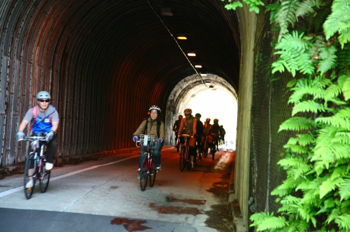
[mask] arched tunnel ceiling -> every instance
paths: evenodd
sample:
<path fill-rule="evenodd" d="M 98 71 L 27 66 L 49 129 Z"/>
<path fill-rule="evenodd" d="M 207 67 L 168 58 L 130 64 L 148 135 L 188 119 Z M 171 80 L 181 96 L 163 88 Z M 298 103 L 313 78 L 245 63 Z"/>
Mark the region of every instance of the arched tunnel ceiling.
<path fill-rule="evenodd" d="M 237 92 L 240 54 L 240 48 L 238 23 L 234 11 L 227 11 L 221 0 L 188 0 L 184 1 L 166 0 L 119 1 L 115 0 L 4 0 L 0 7 L 0 31 L 1 65 L 0 69 L 1 83 L 0 96 L 2 100 L 0 111 L 7 113 L 0 117 L 0 123 L 5 125 L 1 133 L 13 132 L 29 106 L 33 105 L 36 92 L 42 89 L 50 90 L 61 119 L 61 146 L 68 153 L 89 153 L 98 151 L 131 146 L 131 142 L 123 136 L 113 137 L 108 141 L 104 141 L 104 147 L 97 148 L 105 137 L 95 138 L 96 135 L 114 134 L 117 127 L 120 135 L 131 134 L 143 116 L 141 112 L 145 112 L 151 104 L 158 104 L 164 109 L 171 91 L 182 79 L 195 73 L 161 21 L 161 19 L 173 35 L 187 35 L 188 41 L 178 41 L 184 52 L 194 51 L 198 55 L 190 59 L 193 64 L 201 64 L 203 69 L 197 71 L 216 74 L 226 80 Z M 15 147 L 14 141 L 8 139 L 1 146 Z M 163 16 L 164 9 L 170 9 L 172 16 Z M 108 125 L 97 124 L 101 119 L 107 121 Z M 79 130 L 86 132 L 84 136 L 77 135 Z M 87 144 L 94 144 L 92 148 L 86 148 Z"/>

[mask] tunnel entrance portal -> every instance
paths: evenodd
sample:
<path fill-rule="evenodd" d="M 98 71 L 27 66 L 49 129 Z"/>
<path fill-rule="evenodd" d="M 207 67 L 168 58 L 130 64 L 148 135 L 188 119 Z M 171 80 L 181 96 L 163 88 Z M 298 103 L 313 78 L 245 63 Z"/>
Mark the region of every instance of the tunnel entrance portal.
<path fill-rule="evenodd" d="M 174 145 L 175 141 L 174 142 L 175 137 L 172 129 L 174 122 L 178 119 L 178 115 L 183 114 L 184 108 L 191 108 L 194 116 L 197 112 L 202 115 L 201 120 L 204 124 L 205 118 L 211 118 L 211 123 L 212 125 L 214 117 L 219 119 L 219 125 L 223 125 L 226 131 L 225 141 L 227 141 L 226 146 L 231 149 L 235 149 L 236 137 L 237 117 L 238 101 L 236 92 L 230 84 L 221 77 L 214 74 L 206 74 L 206 76 L 199 77 L 198 75 L 192 75 L 185 78 L 177 84 L 171 93 L 167 101 L 165 122 L 166 130 L 166 140 L 169 145 Z"/>

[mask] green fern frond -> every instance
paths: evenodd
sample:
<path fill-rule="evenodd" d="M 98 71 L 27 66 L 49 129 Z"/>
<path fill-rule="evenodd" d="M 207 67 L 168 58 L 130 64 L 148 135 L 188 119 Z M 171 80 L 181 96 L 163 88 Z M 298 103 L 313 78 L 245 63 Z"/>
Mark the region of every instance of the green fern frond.
<path fill-rule="evenodd" d="M 339 216 L 339 217 L 335 219 L 335 223 L 338 224 L 339 228 L 344 229 L 347 231 L 349 231 L 350 229 L 350 214 L 343 214 Z"/>
<path fill-rule="evenodd" d="M 330 192 L 334 190 L 341 185 L 344 181 L 345 180 L 341 178 L 331 179 L 333 178 L 329 178 L 321 184 L 320 189 L 320 198 L 322 198 Z"/>
<path fill-rule="evenodd" d="M 314 143 L 315 138 L 314 137 L 312 134 L 298 134 L 297 136 L 299 139 L 298 143 L 302 146 L 306 146 L 311 144 Z"/>
<path fill-rule="evenodd" d="M 340 214 L 340 210 L 338 208 L 334 208 L 330 214 L 328 216 L 326 222 L 329 224 L 337 218 L 338 218 Z"/>
<path fill-rule="evenodd" d="M 274 217 L 271 217 L 267 218 L 258 225 L 257 230 L 258 231 L 264 231 L 268 230 L 281 229 L 285 228 L 288 224 L 285 218 L 280 216 L 281 217 L 272 216 Z"/>
<path fill-rule="evenodd" d="M 350 129 L 350 108 L 346 108 L 342 109 L 334 115 L 330 117 L 319 117 L 316 119 L 315 120 L 316 123 L 321 123 L 335 127 L 334 128 L 328 128 L 333 130 L 335 132 L 336 128 L 340 128 L 345 129 L 349 131 Z"/>
<path fill-rule="evenodd" d="M 307 100 L 309 101 L 304 101 L 299 103 L 295 105 L 292 112 L 292 116 L 293 116 L 298 113 L 301 112 L 305 113 L 306 112 L 318 113 L 319 112 L 325 112 L 326 109 L 325 109 L 324 105 L 321 104 L 311 100 Z"/>
<path fill-rule="evenodd" d="M 333 84 L 329 86 L 328 87 L 325 91 L 325 97 L 324 97 L 326 101 L 330 100 L 331 99 L 339 96 L 342 92 L 342 91 L 341 87 L 337 84 Z"/>
<path fill-rule="evenodd" d="M 297 0 L 284 0 L 282 1 L 281 2 L 281 7 L 279 11 L 277 13 L 275 17 L 275 19 L 277 23 L 280 27 L 280 36 L 279 41 L 281 37 L 281 36 L 287 33 L 289 25 L 291 25 L 293 26 L 296 21 L 295 11 L 299 8 L 300 2 Z"/>
<path fill-rule="evenodd" d="M 348 23 L 350 20 L 350 4 L 348 0 L 334 0 L 332 6 L 332 12 L 329 16 L 325 22 L 323 26 L 326 37 L 327 40 L 336 33 L 338 32 L 340 35 L 338 38 L 340 42 L 342 47 L 350 40 L 350 36 L 349 32 L 350 28 L 350 24 Z"/>
<path fill-rule="evenodd" d="M 318 71 L 322 74 L 323 74 L 336 66 L 337 55 L 335 54 L 337 51 L 336 47 L 334 46 L 326 47 L 328 46 L 324 46 L 320 48 L 320 56 L 319 54 L 320 61 L 318 64 Z"/>
<path fill-rule="evenodd" d="M 281 166 L 286 170 L 292 169 L 292 174 L 293 172 L 295 176 L 298 172 L 299 173 L 297 176 L 307 172 L 312 169 L 311 168 L 310 165 L 305 162 L 301 157 L 297 157 L 293 158 L 285 158 L 279 161 L 278 164 Z"/>
<path fill-rule="evenodd" d="M 292 117 L 283 122 L 280 126 L 278 132 L 286 130 L 294 131 L 298 131 L 305 130 L 313 128 L 314 124 L 314 122 L 312 119 L 303 117 Z"/>
<path fill-rule="evenodd" d="M 275 47 L 276 50 L 282 50 L 288 52 L 292 52 L 303 53 L 308 50 L 311 46 L 310 41 L 313 38 L 304 36 L 304 33 L 300 33 L 300 35 L 297 31 L 293 31 L 292 33 L 285 34 L 280 41 Z"/>
<path fill-rule="evenodd" d="M 348 200 L 350 197 L 350 179 L 345 179 L 344 181 L 339 187 L 340 200 L 342 201 L 344 200 Z"/>
<path fill-rule="evenodd" d="M 274 189 L 271 193 L 271 195 L 273 195 L 277 196 L 282 197 L 286 195 L 289 195 L 292 191 L 299 183 L 291 179 L 287 179 L 280 185 Z"/>
<path fill-rule="evenodd" d="M 301 3 L 296 11 L 296 17 L 302 17 L 315 12 L 314 8 L 319 7 L 319 1 L 317 0 L 306 0 Z"/>
<path fill-rule="evenodd" d="M 290 152 L 298 154 L 303 154 L 307 153 L 308 149 L 309 148 L 304 146 L 298 145 L 287 144 L 285 145 L 284 146 L 285 149 L 290 149 Z"/>
<path fill-rule="evenodd" d="M 349 100 L 350 98 L 350 76 L 345 76 L 345 75 L 343 76 L 345 80 L 342 87 L 343 93 L 345 100 Z"/>

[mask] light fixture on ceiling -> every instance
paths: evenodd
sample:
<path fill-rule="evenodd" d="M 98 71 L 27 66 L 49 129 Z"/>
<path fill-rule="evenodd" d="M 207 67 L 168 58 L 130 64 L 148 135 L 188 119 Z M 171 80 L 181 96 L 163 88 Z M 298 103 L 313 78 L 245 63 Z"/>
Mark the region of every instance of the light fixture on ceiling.
<path fill-rule="evenodd" d="M 165 8 L 161 8 L 161 15 L 164 16 L 173 16 L 173 14 L 171 10 L 171 8 L 163 7 Z"/>
<path fill-rule="evenodd" d="M 196 55 L 197 54 L 193 52 L 190 52 L 186 54 L 191 57 L 195 57 Z"/>
<path fill-rule="evenodd" d="M 208 76 L 206 75 L 208 74 L 204 73 L 199 74 L 203 77 Z M 209 83 L 211 82 L 206 82 Z"/>
<path fill-rule="evenodd" d="M 195 65 L 195 68 L 202 68 L 202 65 Z"/>
<path fill-rule="evenodd" d="M 187 40 L 187 37 L 182 35 L 181 36 L 177 36 L 177 39 L 180 40 Z"/>

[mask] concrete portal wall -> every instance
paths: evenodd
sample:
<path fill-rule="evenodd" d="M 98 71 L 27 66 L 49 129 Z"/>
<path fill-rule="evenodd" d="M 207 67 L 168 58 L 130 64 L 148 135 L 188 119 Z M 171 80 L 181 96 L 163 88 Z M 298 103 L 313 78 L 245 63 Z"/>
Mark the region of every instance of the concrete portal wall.
<path fill-rule="evenodd" d="M 237 142 L 234 172 L 234 187 L 235 193 L 234 198 L 238 201 L 243 218 L 245 231 L 249 231 L 249 217 L 248 219 L 249 211 L 248 207 L 249 189 L 250 160 L 251 140 L 251 108 L 252 104 L 253 82 L 254 56 L 254 49 L 257 19 L 256 14 L 248 11 L 250 10 L 246 6 L 237 10 L 237 14 L 239 25 L 241 38 L 241 63 L 239 83 L 238 119 L 237 132 Z"/>

